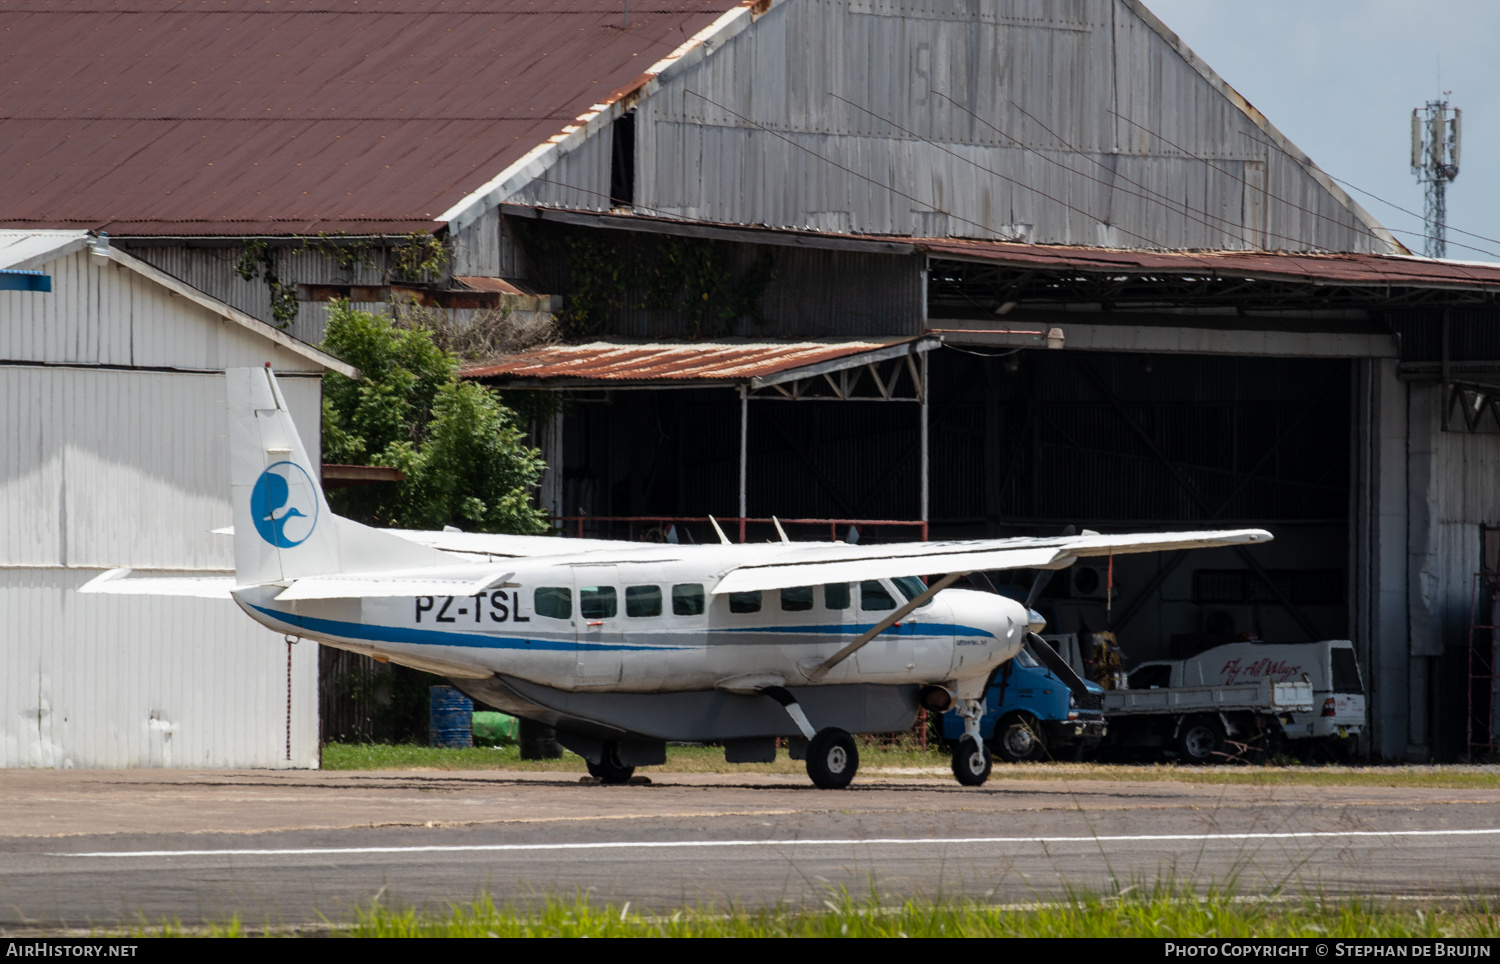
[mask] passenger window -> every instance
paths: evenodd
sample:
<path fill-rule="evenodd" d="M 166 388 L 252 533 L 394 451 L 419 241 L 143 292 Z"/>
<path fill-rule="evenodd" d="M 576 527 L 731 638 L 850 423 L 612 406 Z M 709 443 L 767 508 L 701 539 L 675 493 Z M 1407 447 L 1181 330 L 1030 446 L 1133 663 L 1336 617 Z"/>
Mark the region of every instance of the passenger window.
<path fill-rule="evenodd" d="M 585 587 L 580 589 L 580 613 L 583 619 L 595 620 L 615 617 L 617 613 L 617 590 L 613 587 Z"/>
<path fill-rule="evenodd" d="M 896 602 L 878 581 L 869 580 L 861 582 L 861 609 L 867 611 L 874 611 L 891 610 L 896 608 Z"/>
<path fill-rule="evenodd" d="M 659 586 L 628 586 L 625 591 L 627 616 L 634 617 L 641 617 L 660 616 L 662 612 L 662 593 Z"/>
<path fill-rule="evenodd" d="M 761 608 L 761 591 L 729 593 L 729 603 L 731 613 L 752 613 L 759 612 Z"/>
<path fill-rule="evenodd" d="M 839 583 L 837 584 L 825 584 L 824 589 L 825 609 L 840 611 L 849 609 L 850 601 L 849 583 Z"/>
<path fill-rule="evenodd" d="M 533 608 L 536 614 L 555 619 L 570 619 L 572 615 L 572 589 L 560 587 L 539 587 L 534 591 Z"/>
<path fill-rule="evenodd" d="M 813 587 L 807 587 L 784 588 L 780 591 L 781 607 L 782 611 L 796 612 L 812 610 L 813 604 Z"/>
<path fill-rule="evenodd" d="M 703 586 L 699 584 L 682 584 L 672 586 L 672 602 L 674 615 L 703 615 L 705 598 Z"/>

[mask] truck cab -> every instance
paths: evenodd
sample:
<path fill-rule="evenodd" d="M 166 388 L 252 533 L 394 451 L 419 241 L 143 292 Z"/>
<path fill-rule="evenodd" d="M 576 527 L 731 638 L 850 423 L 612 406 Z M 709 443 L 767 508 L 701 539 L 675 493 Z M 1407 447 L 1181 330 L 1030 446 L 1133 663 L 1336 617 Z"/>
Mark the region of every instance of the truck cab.
<path fill-rule="evenodd" d="M 1018 762 L 1076 757 L 1083 751 L 1097 745 L 1107 732 L 1102 707 L 1104 689 L 1087 679 L 1088 696 L 1075 696 L 1064 682 L 1044 666 L 1026 644 L 1015 657 L 997 669 L 985 694 L 985 714 L 981 722 L 981 733 L 997 759 Z M 943 739 L 954 742 L 963 736 L 963 721 L 952 711 L 942 717 Z"/>

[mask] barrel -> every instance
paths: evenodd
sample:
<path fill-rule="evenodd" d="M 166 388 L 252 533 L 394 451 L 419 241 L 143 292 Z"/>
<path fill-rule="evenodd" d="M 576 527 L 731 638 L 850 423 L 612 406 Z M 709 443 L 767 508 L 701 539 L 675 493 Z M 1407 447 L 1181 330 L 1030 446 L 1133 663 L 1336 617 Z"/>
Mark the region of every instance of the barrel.
<path fill-rule="evenodd" d="M 430 687 L 429 712 L 429 744 L 436 747 L 460 747 L 465 748 L 473 746 L 473 731 L 472 727 L 473 703 L 467 696 L 452 686 L 441 685 Z"/>

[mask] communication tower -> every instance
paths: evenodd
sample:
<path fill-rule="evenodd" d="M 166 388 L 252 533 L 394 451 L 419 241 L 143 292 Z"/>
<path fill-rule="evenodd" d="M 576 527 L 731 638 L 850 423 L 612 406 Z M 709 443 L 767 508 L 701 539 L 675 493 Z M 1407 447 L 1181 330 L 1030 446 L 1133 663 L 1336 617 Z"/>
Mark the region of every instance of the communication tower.
<path fill-rule="evenodd" d="M 1411 120 L 1411 166 L 1413 172 L 1425 187 L 1424 212 L 1425 237 L 1424 252 L 1428 257 L 1441 258 L 1446 257 L 1446 186 L 1458 176 L 1461 142 L 1461 110 L 1450 107 L 1446 100 L 1430 101 L 1422 108 L 1413 109 Z"/>

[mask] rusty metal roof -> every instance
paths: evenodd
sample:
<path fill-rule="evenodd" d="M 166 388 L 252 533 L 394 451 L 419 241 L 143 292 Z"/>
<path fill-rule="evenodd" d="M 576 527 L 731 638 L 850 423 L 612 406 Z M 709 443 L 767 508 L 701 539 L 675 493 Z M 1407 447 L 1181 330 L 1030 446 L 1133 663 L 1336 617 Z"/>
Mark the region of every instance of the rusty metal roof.
<path fill-rule="evenodd" d="M 645 71 L 738 4 L 737 0 L 630 0 L 628 29 L 624 29 L 621 0 L 305 0 L 0 0 L 0 227 L 68 226 L 127 234 L 283 234 L 334 231 L 382 233 L 432 229 L 434 218 L 597 104 L 611 102 L 646 81 Z"/>
<path fill-rule="evenodd" d="M 1418 257 L 1352 253 L 1334 254 L 1314 253 L 1230 251 L 1200 252 L 1126 250 L 1026 244 L 954 239 L 889 239 L 910 241 L 918 249 L 936 257 L 997 262 L 1013 266 L 1109 274 L 1162 274 L 1248 278 L 1353 286 L 1500 288 L 1500 264 L 1439 260 Z"/>
<path fill-rule="evenodd" d="M 934 336 L 790 342 L 755 342 L 739 340 L 661 343 L 604 341 L 587 344 L 550 346 L 477 363 L 462 370 L 465 377 L 518 385 L 529 384 L 540 386 L 723 385 L 745 384 L 757 387 L 929 350 L 940 344 Z"/>

